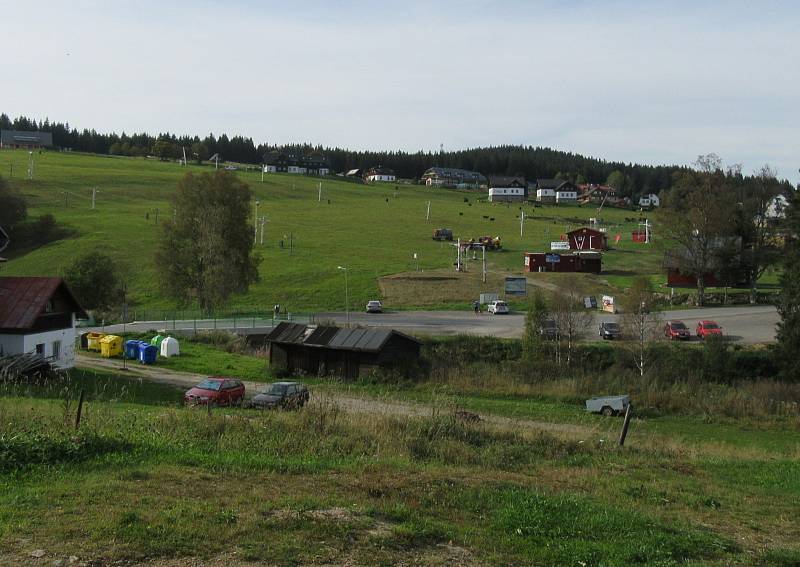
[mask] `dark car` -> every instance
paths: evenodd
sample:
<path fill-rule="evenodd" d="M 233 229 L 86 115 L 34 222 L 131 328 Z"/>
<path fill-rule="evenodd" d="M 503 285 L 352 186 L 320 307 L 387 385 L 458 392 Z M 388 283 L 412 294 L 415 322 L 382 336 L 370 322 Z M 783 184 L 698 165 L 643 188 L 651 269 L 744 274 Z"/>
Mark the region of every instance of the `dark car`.
<path fill-rule="evenodd" d="M 245 387 L 240 380 L 217 376 L 207 378 L 185 393 L 184 400 L 187 405 L 216 405 L 220 406 L 239 405 L 243 401 L 245 394 Z"/>
<path fill-rule="evenodd" d="M 604 340 L 610 340 L 619 339 L 621 336 L 621 331 L 618 323 L 611 321 L 604 321 L 599 324 L 599 333 L 600 337 Z"/>
<path fill-rule="evenodd" d="M 539 329 L 539 334 L 543 337 L 547 339 L 555 339 L 558 334 L 558 328 L 555 320 L 549 319 L 543 321 Z"/>
<path fill-rule="evenodd" d="M 252 399 L 250 405 L 255 408 L 269 409 L 273 408 L 292 409 L 301 407 L 308 402 L 310 396 L 308 388 L 304 384 L 297 382 L 277 382 L 269 385 Z"/>
<path fill-rule="evenodd" d="M 674 320 L 666 321 L 665 330 L 665 336 L 671 340 L 687 340 L 691 339 L 691 331 L 682 321 Z"/>

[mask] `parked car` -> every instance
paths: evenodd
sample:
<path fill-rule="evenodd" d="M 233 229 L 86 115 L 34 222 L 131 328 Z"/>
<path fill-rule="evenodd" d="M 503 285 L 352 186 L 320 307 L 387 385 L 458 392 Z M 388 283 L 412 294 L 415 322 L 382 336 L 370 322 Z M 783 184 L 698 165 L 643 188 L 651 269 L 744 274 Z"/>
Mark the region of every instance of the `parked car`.
<path fill-rule="evenodd" d="M 539 328 L 539 332 L 542 337 L 549 339 L 555 339 L 558 334 L 558 329 L 555 320 L 551 319 L 546 319 Z"/>
<path fill-rule="evenodd" d="M 708 338 L 710 336 L 723 336 L 722 329 L 716 322 L 708 320 L 703 320 L 698 322 L 696 329 L 696 333 L 699 338 L 704 339 Z"/>
<path fill-rule="evenodd" d="M 240 380 L 216 376 L 218 377 L 208 377 L 185 393 L 184 400 L 187 405 L 216 405 L 220 406 L 237 405 L 241 404 L 245 395 L 245 386 Z"/>
<path fill-rule="evenodd" d="M 599 413 L 605 416 L 611 416 L 624 413 L 630 403 L 630 399 L 628 395 L 623 395 L 619 396 L 607 396 L 591 398 L 585 401 L 586 411 L 594 413 Z"/>
<path fill-rule="evenodd" d="M 299 408 L 309 401 L 310 394 L 308 388 L 304 384 L 297 382 L 277 382 L 269 385 L 261 392 L 256 395 L 250 402 L 251 407 L 263 409 L 272 409 L 276 408 L 287 409 L 294 409 Z"/>
<path fill-rule="evenodd" d="M 599 325 L 599 333 L 600 337 L 604 340 L 610 340 L 619 339 L 621 336 L 621 331 L 618 323 L 611 321 L 602 321 Z"/>
<path fill-rule="evenodd" d="M 376 300 L 369 300 L 366 306 L 366 313 L 382 313 L 383 310 L 381 301 Z"/>
<path fill-rule="evenodd" d="M 689 340 L 691 337 L 691 331 L 682 321 L 676 320 L 671 320 L 666 322 L 665 329 L 665 336 L 671 340 Z"/>
<path fill-rule="evenodd" d="M 509 310 L 508 306 L 506 302 L 501 300 L 497 300 L 489 303 L 488 305 L 487 312 L 494 314 L 508 314 Z"/>

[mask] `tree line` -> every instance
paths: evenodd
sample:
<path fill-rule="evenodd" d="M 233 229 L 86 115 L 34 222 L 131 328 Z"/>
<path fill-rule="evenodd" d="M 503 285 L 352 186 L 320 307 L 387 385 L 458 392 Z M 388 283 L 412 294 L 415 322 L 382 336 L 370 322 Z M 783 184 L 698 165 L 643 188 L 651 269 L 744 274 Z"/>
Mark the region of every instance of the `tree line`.
<path fill-rule="evenodd" d="M 101 133 L 93 129 L 78 130 L 67 123 L 34 119 L 23 116 L 11 120 L 7 114 L 0 114 L 0 129 L 52 132 L 55 147 L 90 153 L 133 156 L 153 155 L 165 159 L 182 159 L 185 150 L 187 160 L 203 161 L 217 153 L 222 160 L 259 165 L 267 152 L 277 149 L 299 157 L 314 152 L 323 152 L 334 171 L 343 172 L 353 169 L 366 169 L 378 165 L 393 169 L 400 179 L 418 179 L 427 168 L 436 166 L 473 170 L 488 175 L 521 175 L 528 179 L 555 178 L 578 183 L 613 183 L 621 195 L 632 197 L 642 194 L 659 193 L 670 187 L 675 174 L 684 171 L 685 167 L 670 165 L 653 166 L 604 160 L 538 146 L 502 145 L 443 152 L 357 151 L 336 147 L 332 148 L 305 144 L 275 145 L 256 143 L 249 137 L 208 134 L 204 137 L 174 134 L 166 132 L 155 135 L 144 133 Z"/>

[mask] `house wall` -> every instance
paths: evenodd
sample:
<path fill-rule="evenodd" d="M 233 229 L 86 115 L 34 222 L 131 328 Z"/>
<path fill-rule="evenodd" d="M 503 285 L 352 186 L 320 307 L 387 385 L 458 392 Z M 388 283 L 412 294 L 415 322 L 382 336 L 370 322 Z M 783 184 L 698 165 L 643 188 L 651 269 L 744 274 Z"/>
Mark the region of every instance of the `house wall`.
<path fill-rule="evenodd" d="M 367 175 L 367 181 L 386 182 L 394 182 L 397 178 L 393 175 Z"/>
<path fill-rule="evenodd" d="M 4 355 L 35 353 L 37 344 L 44 344 L 43 356 L 47 358 L 54 357 L 54 344 L 57 340 L 60 344 L 58 356 L 51 361 L 56 368 L 65 369 L 74 367 L 76 331 L 73 327 L 36 333 L 15 335 L 14 334 L 0 335 L 0 347 Z"/>
<path fill-rule="evenodd" d="M 556 202 L 575 202 L 577 199 L 577 192 L 571 191 L 559 191 L 556 195 Z"/>
<path fill-rule="evenodd" d="M 544 202 L 554 202 L 556 198 L 556 194 L 554 190 L 550 189 L 537 189 L 536 195 L 537 201 Z"/>

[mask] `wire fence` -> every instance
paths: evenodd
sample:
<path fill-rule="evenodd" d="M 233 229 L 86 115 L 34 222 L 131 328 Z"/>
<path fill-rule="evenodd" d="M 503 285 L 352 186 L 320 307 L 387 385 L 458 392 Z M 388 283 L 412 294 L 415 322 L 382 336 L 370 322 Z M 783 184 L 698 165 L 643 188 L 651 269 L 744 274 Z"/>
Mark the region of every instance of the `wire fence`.
<path fill-rule="evenodd" d="M 224 310 L 210 313 L 196 310 L 167 310 L 135 309 L 128 312 L 125 323 L 135 324 L 152 323 L 159 328 L 170 330 L 210 330 L 223 329 L 234 330 L 241 329 L 273 327 L 280 322 L 286 321 L 307 324 L 314 324 L 316 320 L 316 313 L 291 312 L 284 310 L 256 311 Z M 114 323 L 124 322 L 120 320 Z"/>

